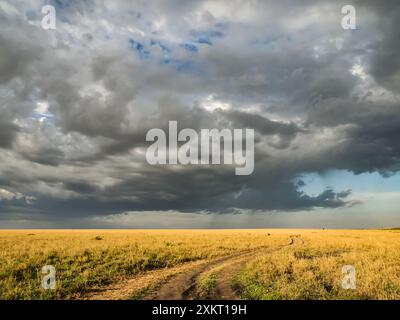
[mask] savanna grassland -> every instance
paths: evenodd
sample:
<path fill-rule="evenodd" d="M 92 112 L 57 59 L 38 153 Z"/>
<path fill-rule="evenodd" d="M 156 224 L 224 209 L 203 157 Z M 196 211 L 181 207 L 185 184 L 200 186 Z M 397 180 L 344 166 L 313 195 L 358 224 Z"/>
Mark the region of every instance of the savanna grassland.
<path fill-rule="evenodd" d="M 258 229 L 254 230 L 6 230 L 0 231 L 0 299 L 233 299 L 400 299 L 400 230 L 324 230 Z M 356 270 L 356 290 L 344 290 L 341 285 L 343 276 L 341 272 L 343 265 L 353 265 Z M 43 265 L 53 265 L 56 269 L 56 290 L 46 290 L 41 287 Z"/>

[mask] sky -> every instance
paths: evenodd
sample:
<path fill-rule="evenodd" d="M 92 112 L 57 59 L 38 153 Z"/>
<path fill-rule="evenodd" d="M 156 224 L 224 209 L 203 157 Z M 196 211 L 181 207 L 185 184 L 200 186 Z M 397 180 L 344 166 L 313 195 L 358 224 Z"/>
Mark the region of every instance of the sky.
<path fill-rule="evenodd" d="M 246 228 L 269 227 L 318 228 L 377 228 L 400 227 L 400 53 L 400 2 L 396 0 L 329 1 L 323 0 L 242 1 L 174 0 L 165 1 L 37 0 L 0 0 L 0 228 Z M 147 148 L 146 133 L 153 128 L 168 129 L 168 121 L 177 121 L 179 129 L 227 129 L 253 128 L 255 132 L 255 166 L 252 175 L 237 176 L 232 165 L 149 165 L 145 156 Z M 52 5 L 56 11 L 56 30 L 42 28 L 43 5 Z M 343 29 L 343 5 L 352 5 L 356 10 L 356 30 Z"/>

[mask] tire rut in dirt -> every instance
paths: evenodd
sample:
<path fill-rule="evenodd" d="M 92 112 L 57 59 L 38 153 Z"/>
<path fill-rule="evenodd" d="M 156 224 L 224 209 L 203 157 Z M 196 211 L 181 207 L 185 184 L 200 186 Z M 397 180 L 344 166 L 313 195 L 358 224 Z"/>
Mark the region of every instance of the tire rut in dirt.
<path fill-rule="evenodd" d="M 144 299 L 157 300 L 186 300 L 195 299 L 194 293 L 196 285 L 196 281 L 200 275 L 214 267 L 223 263 L 229 260 L 247 253 L 248 255 L 249 253 L 248 249 L 247 251 L 219 258 L 209 261 L 207 261 L 203 264 L 187 272 L 177 275 L 172 279 L 166 283 L 160 286 L 160 288 L 155 292 Z"/>
<path fill-rule="evenodd" d="M 214 265 L 208 265 L 206 269 L 196 275 L 192 280 L 190 287 L 182 293 L 182 298 L 186 300 L 206 299 L 211 300 L 232 300 L 237 298 L 231 286 L 231 280 L 234 275 L 249 261 L 249 257 L 254 256 L 255 253 L 260 250 L 256 250 L 255 252 L 251 252 L 245 253 L 241 255 L 229 258 Z M 206 297 L 200 297 L 197 286 L 198 279 L 206 272 L 210 272 L 215 269 L 218 269 L 218 276 L 216 280 L 216 286 L 208 293 Z"/>
<path fill-rule="evenodd" d="M 209 261 L 207 261 L 187 272 L 176 275 L 170 280 L 159 287 L 157 291 L 145 297 L 145 299 L 156 300 L 194 300 L 199 299 L 197 284 L 199 278 L 205 273 L 219 268 L 215 286 L 206 297 L 201 297 L 201 299 L 220 300 L 233 300 L 238 298 L 232 286 L 232 279 L 249 261 L 254 259 L 258 256 L 276 251 L 288 246 L 292 246 L 298 243 L 305 244 L 300 235 L 293 235 L 289 237 L 290 242 L 286 245 L 279 246 L 275 248 L 267 247 L 263 247 L 251 250 L 242 251 L 242 252 L 219 258 Z"/>
<path fill-rule="evenodd" d="M 251 261 L 260 256 L 280 250 L 286 247 L 294 246 L 297 243 L 303 245 L 304 241 L 301 237 L 301 235 L 291 235 L 289 244 L 280 246 L 276 248 L 261 249 L 238 256 L 231 259 L 212 268 L 210 268 L 206 271 L 211 271 L 214 269 L 218 269 L 216 283 L 215 287 L 210 290 L 206 296 L 199 296 L 197 293 L 196 281 L 202 275 L 200 274 L 194 279 L 191 287 L 184 294 L 184 298 L 189 299 L 197 299 L 199 298 L 209 300 L 235 300 L 238 298 L 238 294 L 233 287 L 232 279 Z"/>

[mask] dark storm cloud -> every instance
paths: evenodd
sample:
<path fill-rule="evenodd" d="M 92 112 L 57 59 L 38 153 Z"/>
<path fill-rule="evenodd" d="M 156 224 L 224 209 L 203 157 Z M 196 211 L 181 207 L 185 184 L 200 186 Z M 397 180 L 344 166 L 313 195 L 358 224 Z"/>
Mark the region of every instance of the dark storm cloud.
<path fill-rule="evenodd" d="M 0 83 L 5 83 L 11 80 L 15 77 L 21 76 L 33 61 L 39 58 L 40 53 L 38 49 L 40 47 L 31 42 L 25 35 L 20 36 L 20 42 L 11 34 L 7 34 L 7 32 L 13 32 L 4 25 L 5 29 L 0 36 L 0 42 L 3 44 L 0 48 Z M 2 16 L 2 20 L 6 24 L 9 20 Z"/>
<path fill-rule="evenodd" d="M 367 1 L 368 5 L 375 10 L 382 18 L 380 21 L 379 29 L 375 31 L 381 36 L 375 43 L 371 44 L 370 51 L 367 57 L 369 60 L 369 69 L 375 80 L 390 90 L 397 91 L 400 89 L 400 58 L 398 53 L 400 52 L 400 11 L 398 1 L 376 1 Z M 361 0 L 359 4 L 363 4 Z"/>
<path fill-rule="evenodd" d="M 32 219 L 44 216 L 56 220 L 114 213 L 132 210 L 161 210 L 229 212 L 235 208 L 257 210 L 310 210 L 316 208 L 333 208 L 353 205 L 349 191 L 326 189 L 315 195 L 304 194 L 299 178 L 305 173 L 344 168 L 355 173 L 376 172 L 387 175 L 400 170 L 400 105 L 398 92 L 400 80 L 399 40 L 400 6 L 398 1 L 355 1 L 359 27 L 357 31 L 343 30 L 340 25 L 341 3 L 310 1 L 223 2 L 219 1 L 156 1 L 146 5 L 139 2 L 123 1 L 113 4 L 94 1 L 54 1 L 58 16 L 56 30 L 46 31 L 40 28 L 41 1 L 3 3 L 0 7 L 0 113 L 0 219 L 25 216 Z M 169 120 L 177 120 L 179 128 L 254 128 L 256 133 L 255 170 L 252 176 L 235 176 L 231 166 L 152 167 L 145 161 L 146 133 L 151 128 L 167 129 Z M 129 44 L 133 41 L 148 53 L 144 56 Z"/>
<path fill-rule="evenodd" d="M 346 141 L 339 145 L 341 149 L 338 153 L 337 157 L 343 167 L 350 169 L 357 173 L 378 171 L 382 174 L 386 175 L 397 172 L 400 167 L 400 149 L 397 144 L 400 138 L 400 121 L 399 117 L 393 117 L 393 115 L 386 115 L 382 114 L 370 119 L 362 121 L 347 130 L 347 136 Z"/>
<path fill-rule="evenodd" d="M 21 155 L 26 159 L 30 161 L 45 165 L 55 166 L 59 165 L 62 160 L 64 159 L 65 155 L 63 152 L 57 149 L 46 148 L 44 149 L 40 149 L 36 151 L 29 150 L 28 152 L 20 152 Z"/>
<path fill-rule="evenodd" d="M 18 126 L 12 123 L 8 122 L 4 122 L 3 118 L 1 121 L 0 119 L 0 147 L 3 148 L 11 148 L 13 142 L 18 131 Z"/>
<path fill-rule="evenodd" d="M 279 142 L 273 145 L 278 148 L 287 148 L 298 133 L 306 131 L 301 128 L 296 124 L 292 122 L 287 123 L 283 123 L 278 121 L 272 121 L 260 115 L 237 111 L 233 111 L 231 112 L 220 112 L 226 119 L 230 120 L 234 122 L 233 128 L 253 128 L 258 134 L 267 136 L 274 135 L 279 136 Z"/>

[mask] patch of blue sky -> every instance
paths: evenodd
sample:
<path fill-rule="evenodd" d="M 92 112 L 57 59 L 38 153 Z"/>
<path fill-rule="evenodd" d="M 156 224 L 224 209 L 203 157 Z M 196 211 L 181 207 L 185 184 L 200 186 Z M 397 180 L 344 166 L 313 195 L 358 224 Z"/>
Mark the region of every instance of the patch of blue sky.
<path fill-rule="evenodd" d="M 131 38 L 128 39 L 130 47 L 142 60 L 148 60 L 146 61 L 157 63 L 157 61 L 161 64 L 170 66 L 175 69 L 179 73 L 184 73 L 196 75 L 200 75 L 204 74 L 204 70 L 194 61 L 189 59 L 182 59 L 174 58 L 172 54 L 173 50 L 172 48 L 161 41 L 152 39 L 146 47 L 145 43 Z M 187 50 L 191 52 L 195 52 L 199 49 L 194 45 L 189 43 L 185 43 L 181 45 Z M 163 54 L 161 57 L 151 50 L 156 47 L 160 48 Z"/>
<path fill-rule="evenodd" d="M 44 120 L 42 119 L 48 120 L 52 120 L 50 119 L 54 118 L 54 115 L 49 113 L 41 113 L 34 111 L 33 111 L 31 115 L 31 119 L 38 120 Z"/>
<path fill-rule="evenodd" d="M 49 4 L 54 6 L 57 11 L 76 6 L 81 5 L 94 5 L 94 1 L 92 0 L 50 0 Z"/>
<path fill-rule="evenodd" d="M 193 43 L 206 44 L 211 46 L 213 43 L 214 39 L 216 39 L 224 37 L 224 33 L 220 31 L 211 30 L 205 31 L 194 30 L 190 33 L 192 40 Z"/>
<path fill-rule="evenodd" d="M 323 174 L 315 173 L 311 173 L 303 174 L 300 179 L 305 183 L 300 189 L 308 194 L 318 194 L 322 190 L 328 188 L 332 188 L 336 190 L 341 190 L 352 189 L 353 192 L 363 193 L 374 192 L 400 192 L 400 174 L 395 174 L 389 177 L 384 177 L 380 174 L 376 172 L 370 173 L 355 174 L 346 170 L 330 170 Z"/>
<path fill-rule="evenodd" d="M 199 66 L 198 64 L 191 60 L 179 59 L 165 59 L 161 61 L 162 64 L 169 65 L 174 68 L 177 72 L 182 73 L 190 74 L 199 76 L 204 74 L 204 69 Z"/>
<path fill-rule="evenodd" d="M 153 40 L 153 38 L 150 42 L 150 45 L 153 46 L 157 46 L 165 53 L 170 53 L 172 50 L 166 45 L 162 42 L 158 40 Z"/>
<path fill-rule="evenodd" d="M 278 36 L 274 36 L 276 37 L 269 37 L 262 39 L 258 39 L 251 42 L 250 45 L 260 46 L 265 48 L 272 49 L 276 48 L 276 46 L 280 44 L 280 43 L 283 39 L 288 40 L 286 37 Z"/>
<path fill-rule="evenodd" d="M 182 43 L 180 46 L 186 50 L 186 51 L 194 53 L 194 52 L 198 52 L 198 47 L 196 45 L 189 43 Z"/>
<path fill-rule="evenodd" d="M 74 0 L 51 0 L 49 4 L 54 6 L 56 10 L 59 9 L 64 9 L 71 6 L 73 4 Z"/>
<path fill-rule="evenodd" d="M 147 49 L 146 48 L 144 44 L 140 42 L 133 39 L 130 39 L 128 40 L 131 48 L 138 54 L 141 59 L 147 59 L 149 58 L 151 54 L 149 50 Z"/>
<path fill-rule="evenodd" d="M 55 10 L 56 10 L 57 20 L 67 24 L 71 24 L 71 22 L 66 15 L 70 14 L 65 10 L 72 8 L 80 3 L 80 1 L 74 0 L 51 0 L 49 4 L 54 6 Z M 86 1 L 81 1 L 84 2 L 88 2 Z"/>
<path fill-rule="evenodd" d="M 197 39 L 197 43 L 202 44 L 213 45 L 213 43 L 210 38 L 206 37 L 200 37 Z"/>

